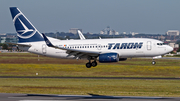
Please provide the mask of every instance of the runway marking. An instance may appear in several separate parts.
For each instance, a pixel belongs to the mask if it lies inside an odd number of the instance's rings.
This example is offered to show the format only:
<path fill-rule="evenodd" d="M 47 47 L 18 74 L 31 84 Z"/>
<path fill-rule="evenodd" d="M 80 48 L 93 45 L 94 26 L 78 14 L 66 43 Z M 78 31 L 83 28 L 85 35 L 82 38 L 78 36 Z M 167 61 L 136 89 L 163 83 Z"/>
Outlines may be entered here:
<path fill-rule="evenodd" d="M 46 99 L 46 100 L 19 100 L 19 101 L 59 101 L 59 100 L 53 100 L 53 98 L 36 98 L 36 99 Z M 30 97 L 8 97 L 9 99 L 30 99 Z M 47 100 L 47 99 L 49 99 Z"/>
<path fill-rule="evenodd" d="M 21 101 L 68 101 L 66 100 L 18 100 Z"/>
<path fill-rule="evenodd" d="M 162 97 L 152 97 L 136 96 L 113 96 L 99 95 L 95 94 L 83 95 L 53 95 L 49 94 L 51 95 L 43 94 L 25 94 L 19 95 L 21 94 L 16 95 L 18 94 L 12 95 L 13 94 L 6 98 L 10 98 L 10 100 L 8 100 L 6 101 L 11 101 L 12 98 L 13 100 L 20 101 L 68 101 L 66 100 L 74 101 L 78 101 L 80 100 L 85 101 L 94 100 L 92 101 L 96 100 L 95 101 L 101 100 L 99 101 L 103 100 L 101 101 L 105 100 L 108 101 L 113 99 L 113 101 L 123 100 L 124 98 L 124 101 L 140 101 L 138 100 L 144 101 L 148 100 L 155 101 L 153 100 L 160 101 L 165 101 L 163 100 L 170 101 L 180 101 L 179 98 Z M 1 96 L 1 92 L 0 94 Z M 0 100 L 1 101 L 1 97 Z"/>

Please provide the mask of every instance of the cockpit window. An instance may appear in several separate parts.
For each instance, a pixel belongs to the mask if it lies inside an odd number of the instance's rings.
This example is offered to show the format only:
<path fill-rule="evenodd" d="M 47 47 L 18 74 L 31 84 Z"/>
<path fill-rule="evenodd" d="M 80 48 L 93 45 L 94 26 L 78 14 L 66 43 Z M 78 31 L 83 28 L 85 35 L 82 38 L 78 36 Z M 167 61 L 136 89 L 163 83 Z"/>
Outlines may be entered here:
<path fill-rule="evenodd" d="M 157 45 L 161 45 L 159 46 L 164 45 L 165 45 L 165 43 L 157 43 Z"/>

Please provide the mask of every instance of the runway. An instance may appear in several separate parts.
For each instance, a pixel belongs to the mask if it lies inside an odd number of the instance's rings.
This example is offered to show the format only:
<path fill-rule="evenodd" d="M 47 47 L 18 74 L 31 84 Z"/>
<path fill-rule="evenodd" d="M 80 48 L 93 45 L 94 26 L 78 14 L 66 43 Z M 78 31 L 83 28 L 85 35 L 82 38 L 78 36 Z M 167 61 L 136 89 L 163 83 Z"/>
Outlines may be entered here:
<path fill-rule="evenodd" d="M 180 57 L 163 57 L 158 59 L 163 59 L 176 60 L 180 60 Z M 143 57 L 147 59 L 152 59 L 152 57 Z M 141 57 L 140 57 L 138 58 L 143 58 Z M 155 60 L 156 60 L 156 59 L 155 58 Z"/>
<path fill-rule="evenodd" d="M 0 78 L 28 78 L 39 79 L 46 78 L 50 78 L 54 79 L 52 78 L 57 79 L 133 79 L 148 80 L 180 80 L 180 77 L 176 78 L 161 77 L 65 77 L 51 76 L 0 76 Z"/>
<path fill-rule="evenodd" d="M 180 60 L 180 58 L 178 57 L 163 57 L 160 59 L 169 59 Z"/>
<path fill-rule="evenodd" d="M 127 96 L 112 96 L 96 95 L 91 94 L 89 95 L 51 95 L 35 94 L 14 94 L 0 93 L 0 101 L 111 101 L 109 100 L 114 101 L 180 101 L 180 98 L 178 97 L 143 97 Z"/>

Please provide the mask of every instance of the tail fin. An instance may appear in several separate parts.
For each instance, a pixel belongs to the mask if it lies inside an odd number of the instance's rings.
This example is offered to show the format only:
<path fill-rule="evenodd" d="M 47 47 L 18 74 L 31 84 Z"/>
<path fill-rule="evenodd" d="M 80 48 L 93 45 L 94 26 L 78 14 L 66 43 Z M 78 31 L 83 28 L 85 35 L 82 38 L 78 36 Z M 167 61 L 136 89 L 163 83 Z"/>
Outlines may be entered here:
<path fill-rule="evenodd" d="M 41 34 L 32 24 L 24 15 L 17 7 L 10 7 L 10 9 L 13 21 L 17 34 L 17 35 L 19 39 L 19 43 L 26 42 L 33 42 L 40 41 L 44 41 L 44 40 Z"/>

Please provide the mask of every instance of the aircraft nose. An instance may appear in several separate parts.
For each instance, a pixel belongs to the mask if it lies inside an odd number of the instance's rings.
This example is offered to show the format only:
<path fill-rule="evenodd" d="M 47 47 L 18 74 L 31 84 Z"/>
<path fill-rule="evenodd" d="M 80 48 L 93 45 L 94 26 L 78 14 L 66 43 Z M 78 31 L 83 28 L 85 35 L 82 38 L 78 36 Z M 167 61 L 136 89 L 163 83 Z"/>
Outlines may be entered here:
<path fill-rule="evenodd" d="M 167 48 L 168 53 L 169 52 L 173 51 L 173 47 L 169 46 Z"/>

